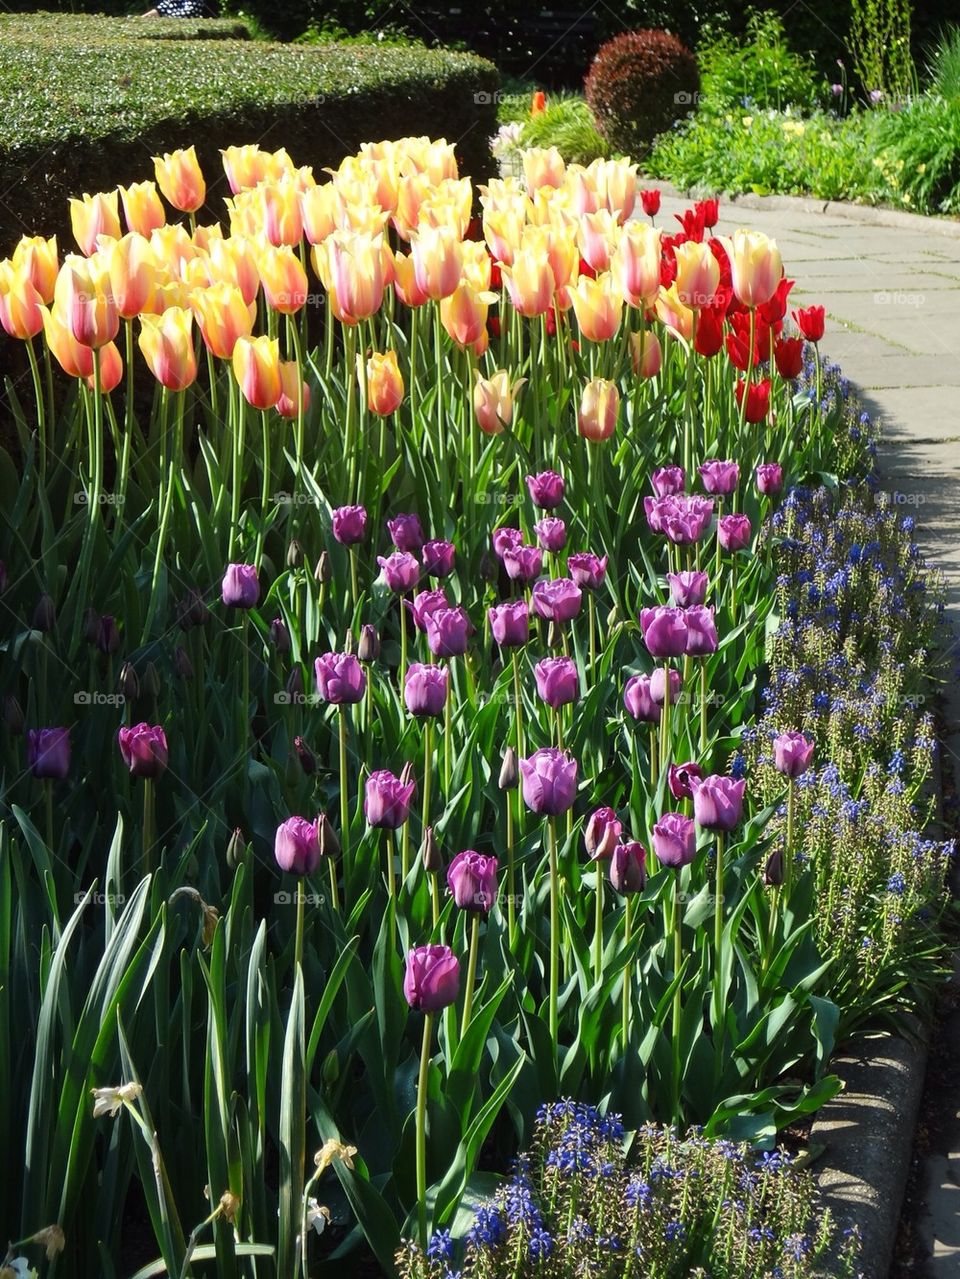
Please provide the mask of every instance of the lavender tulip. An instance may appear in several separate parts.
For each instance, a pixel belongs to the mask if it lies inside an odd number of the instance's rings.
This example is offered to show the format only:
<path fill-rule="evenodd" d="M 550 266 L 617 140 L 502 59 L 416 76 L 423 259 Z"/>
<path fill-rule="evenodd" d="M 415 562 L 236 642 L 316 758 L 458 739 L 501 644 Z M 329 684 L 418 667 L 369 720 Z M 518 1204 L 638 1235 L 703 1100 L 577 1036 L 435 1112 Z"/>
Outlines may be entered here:
<path fill-rule="evenodd" d="M 671 464 L 654 471 L 651 476 L 651 485 L 655 495 L 659 498 L 680 494 L 684 491 L 686 475 L 682 467 Z"/>
<path fill-rule="evenodd" d="M 795 731 L 788 731 L 778 735 L 773 741 L 774 763 L 776 769 L 789 778 L 799 777 L 808 770 L 813 758 L 815 744 L 803 734 Z"/>
<path fill-rule="evenodd" d="M 712 460 L 699 466 L 698 471 L 705 491 L 710 494 L 720 496 L 730 495 L 736 490 L 740 476 L 739 465 L 733 461 Z"/>
<path fill-rule="evenodd" d="M 155 779 L 163 773 L 168 764 L 168 746 L 163 726 L 151 726 L 144 721 L 132 727 L 121 727 L 118 732 L 119 747 L 124 763 L 132 776 L 145 779 Z"/>
<path fill-rule="evenodd" d="M 567 811 L 573 804 L 576 794 L 578 765 L 575 759 L 565 752 L 552 748 L 541 748 L 528 758 L 519 760 L 524 802 L 533 812 L 548 816 L 557 816 Z"/>
<path fill-rule="evenodd" d="M 452 859 L 447 872 L 447 883 L 457 908 L 488 914 L 497 896 L 497 876 L 498 862 L 496 857 L 484 855 L 471 850 L 465 850 Z"/>
<path fill-rule="evenodd" d="M 332 529 L 335 540 L 343 545 L 349 546 L 357 544 L 363 541 L 366 534 L 368 517 L 365 508 L 360 505 L 349 505 L 335 509 L 332 513 Z"/>
<path fill-rule="evenodd" d="M 605 580 L 608 561 L 608 556 L 599 557 L 589 552 L 570 555 L 567 559 L 567 565 L 569 576 L 579 588 L 594 591 L 599 590 L 603 585 Z"/>
<path fill-rule="evenodd" d="M 417 629 L 422 632 L 426 632 L 427 622 L 430 615 L 440 610 L 450 607 L 446 594 L 443 589 L 417 592 L 412 601 L 405 602 Z"/>
<path fill-rule="evenodd" d="M 403 988 L 404 996 L 410 1007 L 417 1011 L 428 1013 L 437 1012 L 456 1002 L 459 996 L 460 976 L 460 964 L 448 946 L 435 944 L 421 946 L 408 951 Z"/>
<path fill-rule="evenodd" d="M 400 514 L 387 521 L 387 527 L 394 544 L 398 551 L 415 553 L 420 551 L 426 539 L 419 516 L 415 514 Z"/>
<path fill-rule="evenodd" d="M 601 807 L 593 812 L 586 823 L 584 834 L 584 842 L 589 858 L 596 861 L 610 859 L 622 833 L 622 824 L 619 820 L 615 811 L 608 807 Z"/>
<path fill-rule="evenodd" d="M 448 541 L 432 540 L 424 543 L 421 552 L 422 572 L 429 577 L 442 578 L 449 576 L 453 572 L 456 552 L 454 544 Z"/>
<path fill-rule="evenodd" d="M 783 487 L 783 467 L 778 463 L 761 463 L 756 468 L 756 484 L 759 493 L 766 496 L 779 494 Z"/>
<path fill-rule="evenodd" d="M 277 829 L 275 837 L 275 857 L 278 864 L 283 871 L 301 876 L 311 874 L 316 868 L 320 859 L 320 845 L 317 825 L 299 816 L 292 816 L 282 823 Z"/>
<path fill-rule="evenodd" d="M 270 639 L 275 651 L 282 656 L 287 654 L 291 651 L 292 643 L 289 630 L 283 618 L 277 617 L 271 621 L 269 629 Z"/>
<path fill-rule="evenodd" d="M 718 519 L 718 537 L 721 547 L 730 552 L 737 552 L 748 547 L 751 539 L 751 526 L 749 518 L 744 515 L 731 514 Z"/>
<path fill-rule="evenodd" d="M 27 762 L 35 778 L 45 780 L 62 780 L 69 772 L 71 755 L 70 730 L 65 727 L 51 727 L 27 730 L 26 736 L 27 752 Z"/>
<path fill-rule="evenodd" d="M 529 615 L 525 599 L 490 607 L 488 613 L 493 639 L 502 647 L 518 647 L 527 642 L 529 635 Z"/>
<path fill-rule="evenodd" d="M 367 776 L 365 787 L 364 814 L 369 825 L 376 828 L 397 829 L 405 823 L 409 817 L 410 805 L 415 789 L 415 781 L 405 782 L 387 770 L 378 770 Z"/>
<path fill-rule="evenodd" d="M 260 588 L 256 566 L 246 564 L 230 564 L 227 568 L 222 582 L 221 591 L 223 603 L 228 607 L 251 609 L 255 607 L 260 597 Z"/>
<path fill-rule="evenodd" d="M 445 707 L 448 690 L 448 670 L 440 665 L 412 663 L 407 670 L 404 682 L 404 697 L 407 710 L 413 715 L 419 717 L 432 717 L 441 715 Z"/>
<path fill-rule="evenodd" d="M 533 606 L 538 615 L 546 620 L 562 623 L 573 619 L 579 613 L 582 601 L 582 591 L 572 580 L 566 578 L 538 581 L 532 591 Z"/>
<path fill-rule="evenodd" d="M 610 860 L 609 877 L 612 887 L 623 896 L 642 892 L 646 886 L 647 878 L 646 865 L 647 849 L 638 841 L 629 841 L 615 846 Z"/>
<path fill-rule="evenodd" d="M 408 592 L 418 584 L 420 573 L 420 566 L 416 558 L 410 553 L 397 551 L 386 557 L 377 556 L 377 561 L 382 570 L 386 584 L 391 591 L 401 594 Z"/>
<path fill-rule="evenodd" d="M 676 607 L 687 608 L 703 604 L 708 583 L 707 573 L 696 571 L 684 571 L 677 573 L 667 573 L 667 579 L 671 592 L 671 600 Z"/>
<path fill-rule="evenodd" d="M 654 658 L 661 659 L 683 655 L 686 651 L 687 639 L 686 615 L 684 610 L 667 606 L 658 606 L 654 608 L 642 609 L 640 616 L 641 630 L 646 647 Z"/>
<path fill-rule="evenodd" d="M 649 690 L 650 696 L 656 707 L 663 707 L 667 685 L 664 667 L 658 667 L 652 673 L 650 677 Z M 682 689 L 682 678 L 679 671 L 671 667 L 668 672 L 669 676 L 669 690 L 670 704 L 674 706 L 678 703 Z"/>
<path fill-rule="evenodd" d="M 728 832 L 734 829 L 741 820 L 746 782 L 721 775 L 710 775 L 701 779 L 691 778 L 691 785 L 694 807 L 694 815 L 696 822 L 701 828 L 721 832 Z"/>
<path fill-rule="evenodd" d="M 696 832 L 693 820 L 679 813 L 669 812 L 662 815 L 660 819 L 653 827 L 651 832 L 653 851 L 662 865 L 674 869 L 679 869 L 691 863 L 696 855 Z"/>
<path fill-rule="evenodd" d="M 536 474 L 526 476 L 526 482 L 533 503 L 542 509 L 553 510 L 562 503 L 565 487 L 563 478 L 554 471 L 547 471 Z"/>
<path fill-rule="evenodd" d="M 677 800 L 692 798 L 692 789 L 691 784 L 693 779 L 702 779 L 704 770 L 696 763 L 691 761 L 683 764 L 675 765 L 670 765 L 668 772 L 668 785 L 672 795 Z"/>
<path fill-rule="evenodd" d="M 498 558 L 502 559 L 507 550 L 515 549 L 523 545 L 523 534 L 519 529 L 507 527 L 500 527 L 494 531 L 491 538 L 493 549 Z"/>
<path fill-rule="evenodd" d="M 685 610 L 687 629 L 687 638 L 686 653 L 690 656 L 707 656 L 716 652 L 718 645 L 718 638 L 715 624 L 713 608 L 697 605 Z"/>
<path fill-rule="evenodd" d="M 429 614 L 426 619 L 426 633 L 428 645 L 434 656 L 447 658 L 462 655 L 466 652 L 471 628 L 470 620 L 465 610 L 461 607 L 439 609 Z"/>
<path fill-rule="evenodd" d="M 634 719 L 655 724 L 660 721 L 660 710 L 658 705 L 652 697 L 650 676 L 643 674 L 632 676 L 628 681 L 624 690 L 623 701 L 628 712 Z"/>
<path fill-rule="evenodd" d="M 353 704 L 362 701 L 366 687 L 366 675 L 360 662 L 355 655 L 330 652 L 315 659 L 315 675 L 318 694 L 326 701 L 334 705 Z"/>
<path fill-rule="evenodd" d="M 576 666 L 572 660 L 564 657 L 546 658 L 535 665 L 535 675 L 538 694 L 545 703 L 554 709 L 577 700 L 579 696 L 579 678 Z"/>
<path fill-rule="evenodd" d="M 531 582 L 538 577 L 542 569 L 543 552 L 539 547 L 520 545 L 506 547 L 502 554 L 502 562 L 509 578 L 514 581 Z"/>

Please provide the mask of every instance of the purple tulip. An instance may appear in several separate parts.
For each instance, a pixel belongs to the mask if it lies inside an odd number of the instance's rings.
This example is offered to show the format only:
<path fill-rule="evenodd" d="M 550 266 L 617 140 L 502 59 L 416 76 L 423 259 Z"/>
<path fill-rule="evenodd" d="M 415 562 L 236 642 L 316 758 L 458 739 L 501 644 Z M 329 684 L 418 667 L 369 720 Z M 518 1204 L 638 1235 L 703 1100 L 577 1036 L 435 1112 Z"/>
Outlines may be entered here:
<path fill-rule="evenodd" d="M 329 652 L 315 659 L 315 675 L 318 694 L 326 701 L 334 705 L 353 704 L 362 701 L 366 687 L 366 675 L 360 662 L 355 655 L 351 654 Z"/>
<path fill-rule="evenodd" d="M 275 651 L 280 655 L 287 655 L 291 650 L 292 644 L 289 630 L 283 618 L 278 616 L 271 621 L 269 629 L 270 639 Z"/>
<path fill-rule="evenodd" d="M 655 495 L 659 498 L 676 495 L 683 493 L 686 479 L 684 469 L 679 466 L 671 464 L 654 471 L 651 477 L 651 485 Z"/>
<path fill-rule="evenodd" d="M 578 766 L 576 760 L 565 752 L 552 748 L 541 748 L 528 758 L 519 760 L 524 802 L 533 812 L 548 816 L 557 816 L 571 808 L 576 795 Z"/>
<path fill-rule="evenodd" d="M 367 822 L 372 828 L 397 829 L 405 823 L 409 817 L 410 803 L 415 790 L 415 781 L 405 782 L 387 770 L 378 770 L 368 775 L 365 785 L 364 811 Z"/>
<path fill-rule="evenodd" d="M 526 481 L 531 498 L 534 504 L 542 509 L 549 510 L 555 509 L 563 501 L 565 485 L 562 477 L 555 472 L 550 470 L 536 474 L 526 476 Z"/>
<path fill-rule="evenodd" d="M 397 550 L 401 552 L 419 552 L 426 539 L 420 519 L 417 514 L 400 514 L 387 521 L 387 528 Z"/>
<path fill-rule="evenodd" d="M 599 557 L 590 552 L 573 554 L 567 557 L 568 574 L 579 588 L 594 591 L 601 589 L 605 580 L 608 561 L 608 556 Z"/>
<path fill-rule="evenodd" d="M 420 573 L 420 566 L 416 558 L 410 553 L 397 551 L 386 557 L 377 556 L 377 562 L 382 569 L 387 588 L 396 593 L 403 594 L 414 588 L 418 584 Z"/>
<path fill-rule="evenodd" d="M 685 610 L 668 606 L 657 606 L 641 610 L 640 618 L 641 630 L 646 647 L 654 658 L 661 659 L 683 655 L 686 651 L 687 639 L 687 627 Z"/>
<path fill-rule="evenodd" d="M 575 663 L 567 657 L 546 658 L 535 665 L 535 675 L 538 694 L 545 703 L 554 709 L 577 700 L 579 696 L 579 677 Z"/>
<path fill-rule="evenodd" d="M 705 491 L 710 494 L 720 496 L 730 495 L 736 490 L 740 476 L 739 465 L 733 461 L 712 460 L 697 467 Z"/>
<path fill-rule="evenodd" d="M 429 664 L 411 663 L 407 669 L 404 682 L 404 697 L 407 710 L 416 717 L 440 716 L 444 711 L 448 689 L 448 671 L 445 667 Z"/>
<path fill-rule="evenodd" d="M 593 812 L 586 823 L 584 834 L 584 842 L 589 857 L 594 861 L 607 860 L 612 856 L 622 833 L 622 824 L 619 820 L 615 811 L 608 807 L 601 807 Z"/>
<path fill-rule="evenodd" d="M 447 945 L 433 944 L 412 949 L 408 952 L 403 987 L 404 997 L 412 1009 L 426 1013 L 436 1012 L 456 1002 L 459 996 L 460 978 L 460 963 Z"/>
<path fill-rule="evenodd" d="M 664 703 L 666 685 L 664 667 L 657 667 L 650 676 L 649 690 L 650 696 L 656 707 L 662 707 Z M 675 706 L 678 702 L 682 688 L 682 680 L 680 672 L 671 667 L 669 671 L 669 688 L 670 704 Z"/>
<path fill-rule="evenodd" d="M 299 816 L 291 816 L 277 828 L 275 839 L 275 857 L 278 864 L 283 871 L 301 876 L 311 874 L 316 868 L 320 859 L 320 849 L 318 828 L 316 822 L 312 823 Z"/>
<path fill-rule="evenodd" d="M 542 568 L 542 550 L 538 547 L 521 545 L 507 546 L 502 553 L 502 561 L 508 576 L 512 580 L 524 582 L 531 582 L 539 576 Z"/>
<path fill-rule="evenodd" d="M 98 619 L 95 644 L 100 652 L 108 655 L 113 654 L 118 650 L 120 643 L 120 636 L 114 616 L 104 615 Z"/>
<path fill-rule="evenodd" d="M 686 608 L 703 604 L 705 598 L 708 582 L 708 578 L 706 572 L 692 571 L 682 571 L 678 573 L 667 573 L 667 580 L 670 586 L 672 603 L 677 607 Z"/>
<path fill-rule="evenodd" d="M 748 517 L 739 513 L 720 517 L 718 524 L 718 537 L 721 547 L 730 552 L 737 552 L 748 547 L 751 539 L 751 525 Z"/>
<path fill-rule="evenodd" d="M 519 529 L 507 527 L 501 527 L 493 531 L 492 542 L 493 549 L 498 558 L 502 559 L 507 550 L 515 549 L 523 545 L 523 534 Z"/>
<path fill-rule="evenodd" d="M 668 784 L 671 793 L 676 800 L 692 798 L 691 779 L 702 779 L 703 775 L 702 768 L 696 763 L 691 761 L 683 764 L 669 766 L 668 775 Z"/>
<path fill-rule="evenodd" d="M 428 618 L 431 614 L 450 607 L 445 591 L 439 588 L 435 590 L 417 592 L 412 601 L 405 601 L 406 606 L 411 614 L 416 627 L 420 631 L 425 632 Z"/>
<path fill-rule="evenodd" d="M 681 545 L 693 544 L 702 538 L 713 517 L 713 504 L 711 500 L 697 497 L 669 496 L 661 498 L 644 497 L 644 509 L 648 525 L 652 531 L 662 533 L 675 543 Z"/>
<path fill-rule="evenodd" d="M 741 819 L 746 781 L 742 779 L 737 781 L 729 777 L 720 775 L 710 775 L 701 779 L 691 778 L 691 787 L 693 799 L 695 820 L 702 829 L 726 832 L 733 830 Z"/>
<path fill-rule="evenodd" d="M 647 878 L 646 865 L 647 849 L 638 841 L 629 841 L 615 846 L 610 861 L 609 876 L 612 887 L 618 892 L 624 895 L 642 892 L 646 886 Z"/>
<path fill-rule="evenodd" d="M 27 730 L 27 761 L 34 778 L 61 780 L 67 776 L 70 767 L 71 749 L 69 727 L 51 727 L 32 730 Z"/>
<path fill-rule="evenodd" d="M 422 569 L 423 573 L 430 577 L 441 578 L 447 577 L 453 572 L 455 560 L 456 549 L 453 543 L 440 540 L 432 540 L 424 543 L 421 551 Z"/>
<path fill-rule="evenodd" d="M 532 599 L 534 609 L 541 618 L 559 623 L 571 620 L 579 613 L 582 601 L 582 591 L 571 579 L 561 578 L 538 581 L 533 588 Z"/>
<path fill-rule="evenodd" d="M 527 642 L 529 635 L 529 615 L 525 599 L 490 607 L 488 613 L 493 639 L 502 647 L 518 647 Z"/>
<path fill-rule="evenodd" d="M 562 550 L 566 542 L 566 525 L 562 519 L 555 517 L 543 517 L 534 526 L 539 544 L 543 550 L 550 552 L 558 552 Z"/>
<path fill-rule="evenodd" d="M 706 656 L 717 652 L 718 640 L 714 617 L 714 610 L 700 604 L 686 609 L 687 637 L 686 654 L 692 656 Z"/>
<path fill-rule="evenodd" d="M 471 850 L 465 850 L 453 858 L 447 870 L 447 883 L 456 905 L 462 910 L 475 911 L 487 914 L 492 907 L 497 896 L 497 876 L 498 862 L 496 857 L 484 855 Z"/>
<path fill-rule="evenodd" d="M 775 495 L 781 492 L 783 485 L 783 467 L 778 463 L 761 463 L 756 468 L 756 484 L 759 493 L 763 495 Z"/>
<path fill-rule="evenodd" d="M 260 588 L 256 566 L 246 564 L 230 564 L 227 568 L 222 583 L 221 592 L 224 606 L 244 609 L 253 609 L 260 599 Z"/>
<path fill-rule="evenodd" d="M 659 723 L 660 717 L 659 706 L 654 702 L 651 691 L 651 677 L 645 674 L 639 674 L 632 677 L 628 680 L 624 690 L 623 701 L 628 712 L 634 719 L 651 723 Z"/>
<path fill-rule="evenodd" d="M 147 779 L 155 779 L 163 773 L 168 764 L 168 745 L 163 726 L 151 726 L 144 721 L 132 727 L 121 727 L 118 732 L 119 747 L 124 763 L 132 776 Z"/>
<path fill-rule="evenodd" d="M 363 541 L 366 534 L 368 517 L 365 508 L 360 505 L 349 505 L 335 509 L 332 513 L 332 528 L 334 539 L 341 544 L 349 546 L 357 544 Z"/>
<path fill-rule="evenodd" d="M 451 608 L 441 608 L 427 615 L 426 620 L 426 633 L 429 650 L 437 657 L 450 657 L 461 656 L 467 651 L 468 641 L 472 628 L 469 617 L 464 609 L 460 606 Z"/>
<path fill-rule="evenodd" d="M 691 863 L 696 855 L 696 832 L 693 820 L 679 813 L 667 811 L 653 827 L 651 832 L 653 851 L 662 865 L 675 869 L 679 869 Z"/>
<path fill-rule="evenodd" d="M 790 778 L 798 777 L 807 771 L 812 761 L 815 747 L 815 743 L 803 734 L 795 731 L 789 731 L 778 734 L 773 743 L 775 769 Z"/>

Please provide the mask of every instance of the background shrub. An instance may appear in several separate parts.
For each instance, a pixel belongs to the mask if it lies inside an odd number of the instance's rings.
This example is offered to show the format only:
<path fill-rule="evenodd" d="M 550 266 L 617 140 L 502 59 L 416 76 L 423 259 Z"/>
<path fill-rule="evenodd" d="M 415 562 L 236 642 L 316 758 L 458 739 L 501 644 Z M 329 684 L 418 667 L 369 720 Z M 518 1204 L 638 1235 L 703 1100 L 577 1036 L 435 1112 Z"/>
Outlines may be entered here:
<path fill-rule="evenodd" d="M 646 152 L 656 136 L 690 111 L 698 95 L 700 83 L 696 60 L 688 48 L 666 31 L 642 30 L 623 34 L 607 42 L 596 54 L 585 83 L 585 94 L 600 133 L 614 149 L 638 156 Z"/>
<path fill-rule="evenodd" d="M 804 109 L 812 108 L 820 97 L 821 83 L 810 56 L 793 52 L 787 41 L 783 20 L 774 11 L 761 11 L 750 14 L 744 39 L 737 40 L 728 32 L 718 32 L 715 37 L 705 39 L 698 45 L 697 56 L 701 77 L 701 110 L 716 110 L 747 105 L 752 107 L 781 109 L 789 105 Z"/>

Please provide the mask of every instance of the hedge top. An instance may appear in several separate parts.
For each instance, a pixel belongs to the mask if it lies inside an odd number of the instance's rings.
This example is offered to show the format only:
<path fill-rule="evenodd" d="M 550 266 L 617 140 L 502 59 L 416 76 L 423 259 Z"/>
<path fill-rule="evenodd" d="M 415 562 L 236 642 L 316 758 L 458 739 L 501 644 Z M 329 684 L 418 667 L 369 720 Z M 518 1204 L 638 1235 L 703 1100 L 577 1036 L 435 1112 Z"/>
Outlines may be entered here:
<path fill-rule="evenodd" d="M 367 92 L 387 89 L 416 96 L 426 88 L 463 77 L 466 86 L 486 79 L 493 66 L 470 54 L 420 48 L 330 45 L 301 47 L 230 38 L 246 31 L 242 23 L 227 21 L 143 21 L 83 15 L 30 14 L 0 16 L 0 149 L 13 154 L 78 138 L 131 138 L 167 120 L 187 124 L 255 106 L 260 108 L 298 103 L 342 103 Z"/>

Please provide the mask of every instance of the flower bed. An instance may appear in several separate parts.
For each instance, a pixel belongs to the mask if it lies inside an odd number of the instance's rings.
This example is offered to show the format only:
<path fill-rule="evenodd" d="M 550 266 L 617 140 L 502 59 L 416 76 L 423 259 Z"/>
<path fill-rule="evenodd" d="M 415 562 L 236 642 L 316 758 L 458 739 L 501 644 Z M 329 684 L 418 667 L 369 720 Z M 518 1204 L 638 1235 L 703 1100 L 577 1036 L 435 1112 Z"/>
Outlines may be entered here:
<path fill-rule="evenodd" d="M 78 1274 L 130 1253 L 131 1207 L 143 1195 L 155 1251 L 169 1272 L 241 1273 L 255 1255 L 287 1276 L 348 1254 L 362 1234 L 387 1273 L 402 1239 L 458 1232 L 533 1130 L 541 1105 L 565 1094 L 619 1114 L 629 1131 L 655 1121 L 703 1127 L 693 1158 L 722 1159 L 714 1139 L 765 1144 L 837 1092 L 828 1064 L 839 1036 L 910 1007 L 940 974 L 937 922 L 946 849 L 927 841 L 932 737 L 925 711 L 938 609 L 903 523 L 872 497 L 869 432 L 819 355 L 823 308 L 793 312 L 777 245 L 758 234 L 715 240 L 716 202 L 699 204 L 670 236 L 626 161 L 567 169 L 554 151 L 527 152 L 523 179 L 481 187 L 481 221 L 448 144 L 421 138 L 367 147 L 320 185 L 282 153 L 228 149 L 229 227 L 196 225 L 207 183 L 192 151 L 157 160 L 157 183 L 73 203 L 78 256 L 26 239 L 0 271 L 0 320 L 25 343 L 33 377 L 12 393 L 24 468 L 0 458 L 4 528 L 6 824 L 0 829 L 0 1026 L 19 1029 L 24 1052 L 0 1063 L 6 1145 L 27 1155 L 4 1170 L 3 1228 L 18 1241 L 55 1222 Z"/>

